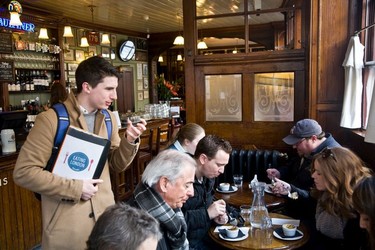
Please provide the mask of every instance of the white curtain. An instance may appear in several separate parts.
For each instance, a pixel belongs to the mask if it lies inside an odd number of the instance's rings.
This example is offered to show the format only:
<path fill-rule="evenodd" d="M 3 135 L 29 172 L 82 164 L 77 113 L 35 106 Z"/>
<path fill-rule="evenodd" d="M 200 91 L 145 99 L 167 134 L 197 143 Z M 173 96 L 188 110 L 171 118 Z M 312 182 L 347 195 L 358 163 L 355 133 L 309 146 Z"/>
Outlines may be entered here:
<path fill-rule="evenodd" d="M 358 36 L 352 36 L 349 42 L 344 61 L 342 65 L 345 67 L 345 85 L 343 105 L 340 126 L 347 128 L 361 128 L 361 114 L 362 92 L 363 87 L 362 78 L 363 59 L 364 53 L 364 46 L 360 42 Z"/>
<path fill-rule="evenodd" d="M 370 96 L 371 99 L 367 99 L 368 101 L 369 107 L 367 113 L 368 120 L 365 137 L 365 142 L 374 143 L 375 143 L 375 98 L 374 96 L 375 92 L 373 91 L 374 87 L 375 77 L 375 67 L 371 67 L 370 70 L 368 79 L 367 83 L 367 87 L 366 87 L 372 97 Z M 371 105 L 369 104 L 370 102 L 371 100 Z"/>

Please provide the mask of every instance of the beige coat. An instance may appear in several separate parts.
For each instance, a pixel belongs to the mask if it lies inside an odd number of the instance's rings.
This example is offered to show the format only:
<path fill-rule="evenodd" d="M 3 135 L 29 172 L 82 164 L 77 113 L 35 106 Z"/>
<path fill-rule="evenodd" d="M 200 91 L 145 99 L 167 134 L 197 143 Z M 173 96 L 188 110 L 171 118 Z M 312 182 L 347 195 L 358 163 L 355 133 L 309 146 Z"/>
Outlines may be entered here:
<path fill-rule="evenodd" d="M 121 140 L 118 134 L 118 128 L 115 117 L 111 114 L 112 126 L 111 148 L 107 162 L 100 178 L 104 181 L 99 187 L 99 191 L 93 196 L 91 200 L 85 201 L 80 199 L 82 192 L 83 182 L 79 180 L 73 180 L 60 177 L 43 170 L 50 156 L 57 127 L 57 117 L 54 111 L 51 109 L 38 115 L 34 126 L 30 132 L 25 143 L 22 147 L 17 160 L 13 175 L 15 183 L 29 190 L 42 194 L 42 216 L 43 228 L 42 247 L 44 250 L 55 249 L 85 249 L 85 243 L 93 227 L 96 220 L 108 206 L 114 204 L 114 198 L 111 186 L 109 170 L 109 166 L 116 171 L 122 171 L 131 163 L 138 149 L 139 144 L 131 144 L 124 138 Z M 70 125 L 88 130 L 84 116 L 81 113 L 77 102 L 73 94 L 71 94 L 65 104 L 68 110 L 70 118 Z M 107 138 L 107 130 L 104 120 L 104 116 L 101 112 L 97 112 L 94 133 Z"/>

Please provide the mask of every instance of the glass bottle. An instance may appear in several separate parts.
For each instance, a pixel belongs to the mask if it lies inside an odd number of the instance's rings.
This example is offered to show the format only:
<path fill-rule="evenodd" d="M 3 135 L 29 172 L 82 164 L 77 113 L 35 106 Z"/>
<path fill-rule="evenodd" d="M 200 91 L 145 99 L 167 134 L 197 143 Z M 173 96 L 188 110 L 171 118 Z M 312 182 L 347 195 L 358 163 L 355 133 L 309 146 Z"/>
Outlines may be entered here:
<path fill-rule="evenodd" d="M 264 198 L 264 191 L 266 187 L 266 183 L 264 182 L 258 182 L 254 185 L 253 192 L 253 199 L 252 206 L 250 212 L 250 222 L 251 226 L 257 228 L 261 228 L 264 217 L 269 217 Z"/>

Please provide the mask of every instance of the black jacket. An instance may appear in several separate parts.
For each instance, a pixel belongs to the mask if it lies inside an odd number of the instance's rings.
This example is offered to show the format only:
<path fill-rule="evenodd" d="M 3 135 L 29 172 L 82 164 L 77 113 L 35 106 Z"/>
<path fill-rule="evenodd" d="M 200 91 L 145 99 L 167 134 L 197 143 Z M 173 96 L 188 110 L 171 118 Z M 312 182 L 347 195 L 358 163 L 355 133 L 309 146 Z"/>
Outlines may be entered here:
<path fill-rule="evenodd" d="M 208 214 L 207 209 L 212 203 L 214 198 L 214 189 L 215 179 L 208 179 L 204 177 L 202 183 L 199 183 L 196 177 L 193 185 L 194 187 L 194 196 L 188 199 L 182 208 L 182 211 L 184 214 L 187 225 L 188 230 L 187 237 L 189 241 L 190 248 L 194 248 L 198 244 L 206 237 L 209 229 L 211 225 L 211 221 Z"/>

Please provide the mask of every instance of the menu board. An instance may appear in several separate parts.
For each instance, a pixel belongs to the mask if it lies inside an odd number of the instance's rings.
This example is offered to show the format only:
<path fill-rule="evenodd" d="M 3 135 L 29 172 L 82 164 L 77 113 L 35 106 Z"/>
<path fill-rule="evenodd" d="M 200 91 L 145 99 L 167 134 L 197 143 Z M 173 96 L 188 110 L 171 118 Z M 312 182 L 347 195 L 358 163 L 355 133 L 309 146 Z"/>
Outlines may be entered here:
<path fill-rule="evenodd" d="M 0 82 L 13 82 L 14 80 L 14 66 L 13 61 L 0 60 Z"/>
<path fill-rule="evenodd" d="M 0 53 L 13 53 L 13 44 L 12 35 L 13 34 L 9 33 L 0 32 Z"/>

